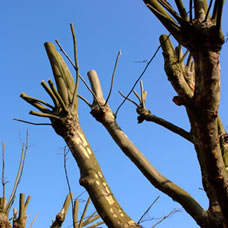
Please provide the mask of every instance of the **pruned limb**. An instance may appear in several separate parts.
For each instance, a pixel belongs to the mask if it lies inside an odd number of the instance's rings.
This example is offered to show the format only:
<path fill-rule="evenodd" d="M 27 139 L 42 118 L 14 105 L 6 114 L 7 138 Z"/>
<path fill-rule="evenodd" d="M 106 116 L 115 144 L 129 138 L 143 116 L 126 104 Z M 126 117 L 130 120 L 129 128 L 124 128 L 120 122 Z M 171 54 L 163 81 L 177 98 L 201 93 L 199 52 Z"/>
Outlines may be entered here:
<path fill-rule="evenodd" d="M 189 20 L 187 13 L 182 0 L 175 0 L 175 2 L 179 11 L 181 17 L 187 21 Z"/>
<path fill-rule="evenodd" d="M 199 222 L 203 218 L 207 216 L 207 212 L 203 209 L 195 199 L 182 189 L 178 186 L 165 177 L 160 174 L 129 139 L 119 126 L 116 121 L 113 113 L 109 106 L 107 105 L 99 109 L 99 106 L 94 103 L 91 113 L 99 122 L 101 122 L 110 134 L 116 143 L 125 154 L 138 168 L 150 182 L 152 184 L 157 188 L 181 204 L 185 209 L 195 220 Z M 90 82 L 96 81 L 97 84 L 99 80 L 98 78 L 94 79 L 94 77 Z M 96 91 L 96 93 L 102 94 L 102 91 Z M 93 74 L 93 76 L 97 76 L 97 74 Z M 95 86 L 91 85 L 92 89 Z M 104 97 L 102 102 L 103 103 L 104 101 Z"/>
<path fill-rule="evenodd" d="M 137 106 L 135 107 L 139 107 L 137 103 L 131 99 L 127 97 L 121 92 L 119 90 L 119 93 L 122 97 L 126 99 L 135 105 Z M 134 91 L 135 93 L 135 90 Z"/>
<path fill-rule="evenodd" d="M 71 105 L 70 100 L 71 93 L 75 86 L 69 86 L 68 82 L 72 79 L 65 65 L 64 61 L 60 55 L 56 50 L 53 44 L 49 43 L 45 43 L 45 45 L 55 78 L 57 90 L 51 80 L 48 81 L 50 88 L 57 99 L 59 105 L 55 106 L 55 109 L 49 113 L 42 112 L 42 109 L 40 113 L 32 111 L 30 114 L 49 118 L 56 133 L 63 138 L 71 151 L 79 167 L 81 175 L 80 180 L 80 184 L 87 190 L 96 209 L 106 224 L 110 227 L 121 228 L 125 226 L 132 228 L 138 226 L 126 213 L 120 206 L 118 202 L 115 198 L 107 182 L 104 177 L 100 167 L 92 150 L 80 126 L 78 116 L 77 107 Z M 92 92 L 95 100 L 100 99 L 97 93 Z M 99 103 L 99 105 L 104 105 Z"/>
<path fill-rule="evenodd" d="M 179 127 L 161 118 L 156 116 L 156 115 L 151 114 L 150 110 L 144 109 L 139 108 L 138 110 L 137 108 L 138 115 L 139 113 L 138 120 L 140 124 L 143 120 L 144 120 L 148 121 L 153 122 L 162 126 L 176 134 L 177 134 L 189 141 L 192 142 L 192 137 L 190 133 Z"/>
<path fill-rule="evenodd" d="M 174 49 L 170 40 L 169 40 L 167 35 L 161 35 L 160 40 L 162 47 L 165 65 L 165 69 L 167 76 L 181 100 L 181 103 L 188 103 L 189 101 L 193 96 L 193 92 L 186 80 L 184 74 L 186 74 L 183 62 L 178 61 L 178 57 L 177 54 Z M 166 42 L 163 41 L 166 40 Z"/>
<path fill-rule="evenodd" d="M 190 133 L 179 127 L 161 118 L 154 115 L 152 115 L 150 111 L 146 109 L 145 105 L 146 101 L 146 92 L 143 88 L 143 84 L 141 80 L 140 84 L 141 86 L 141 98 L 135 90 L 134 92 L 135 94 L 138 99 L 140 104 L 138 105 L 133 101 L 129 99 L 128 100 L 135 104 L 137 107 L 137 109 L 136 110 L 139 115 L 138 118 L 138 123 L 142 123 L 144 120 L 156 123 L 177 134 L 181 136 L 191 142 L 192 142 L 192 138 Z"/>
<path fill-rule="evenodd" d="M 50 110 L 43 106 L 42 104 L 46 104 L 45 105 L 52 108 L 53 109 L 54 107 L 43 101 L 39 99 L 34 98 L 27 95 L 26 95 L 23 91 L 20 95 L 21 98 L 25 100 L 25 101 L 29 103 L 36 108 L 45 113 L 50 113 Z"/>
<path fill-rule="evenodd" d="M 29 202 L 31 198 L 31 196 L 28 196 L 25 202 L 25 195 L 21 193 L 20 195 L 19 208 L 19 214 L 17 218 L 16 219 L 16 215 L 14 216 L 13 223 L 13 228 L 25 228 L 26 223 L 27 219 L 26 212 L 28 205 Z"/>
<path fill-rule="evenodd" d="M 169 16 L 167 12 L 164 14 L 158 10 L 153 6 L 154 2 L 158 2 L 155 0 L 144 0 L 147 6 L 153 13 L 161 22 L 174 37 L 179 41 L 181 41 L 182 37 L 181 36 L 181 29 L 179 25 Z M 150 3 L 153 2 L 152 4 Z"/>

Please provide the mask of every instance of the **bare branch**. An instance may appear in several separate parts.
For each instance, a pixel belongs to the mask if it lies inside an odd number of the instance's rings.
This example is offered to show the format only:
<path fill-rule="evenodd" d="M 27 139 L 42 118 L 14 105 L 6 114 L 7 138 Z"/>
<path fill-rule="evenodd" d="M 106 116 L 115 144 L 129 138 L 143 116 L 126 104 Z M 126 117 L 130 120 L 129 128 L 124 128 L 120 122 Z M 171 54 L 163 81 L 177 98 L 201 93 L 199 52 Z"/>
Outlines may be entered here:
<path fill-rule="evenodd" d="M 144 120 L 148 121 L 153 122 L 160 125 L 173 132 L 177 134 L 191 142 L 192 142 L 192 138 L 190 133 L 179 127 L 173 124 L 172 123 L 165 120 L 152 114 L 151 113 L 149 110 L 145 109 L 144 110 L 139 108 L 137 111 L 139 115 L 138 120 L 140 124 L 143 120 Z"/>
<path fill-rule="evenodd" d="M 74 202 L 73 213 L 73 226 L 74 228 L 78 228 L 78 213 L 79 205 L 79 201 L 77 198 Z"/>
<path fill-rule="evenodd" d="M 38 213 L 34 218 L 30 226 L 28 227 L 31 228 L 32 228 L 33 225 L 38 216 Z"/>
<path fill-rule="evenodd" d="M 69 148 L 68 150 L 66 145 L 64 148 L 64 170 L 66 179 L 69 192 L 70 196 L 71 196 L 72 213 L 72 217 L 73 215 L 74 209 L 74 205 L 73 201 L 72 194 L 70 194 L 72 192 L 71 189 L 70 182 L 68 177 L 67 166 L 67 159 L 66 157 L 69 152 Z"/>
<path fill-rule="evenodd" d="M 17 213 L 16 209 L 14 212 L 13 223 L 13 227 L 21 227 L 25 228 L 26 223 L 27 219 L 26 213 L 29 202 L 31 198 L 31 196 L 28 196 L 25 202 L 25 195 L 21 193 L 20 195 L 19 206 L 19 214 L 17 219 Z"/>
<path fill-rule="evenodd" d="M 23 120 L 15 118 L 12 119 L 19 122 L 22 122 L 28 124 L 42 126 L 49 126 L 52 124 L 48 123 L 36 123 Z"/>
<path fill-rule="evenodd" d="M 60 119 L 61 118 L 56 115 L 49 113 L 51 114 L 38 112 L 32 111 L 30 111 L 29 114 L 41 117 L 50 118 L 56 119 Z"/>
<path fill-rule="evenodd" d="M 15 182 L 14 187 L 11 194 L 6 208 L 7 212 L 9 212 L 9 210 L 13 204 L 14 202 L 15 197 L 18 186 L 20 183 L 24 168 L 25 161 L 27 153 L 28 145 L 28 139 L 29 135 L 27 131 L 26 137 L 26 141 L 23 145 L 22 148 L 20 164 L 18 170 L 17 176 Z"/>
<path fill-rule="evenodd" d="M 89 100 L 87 100 L 83 97 L 81 95 L 77 94 L 78 98 L 79 98 L 85 102 L 90 108 L 91 106 L 91 104 L 87 101 Z"/>
<path fill-rule="evenodd" d="M 156 198 L 148 208 L 143 214 L 139 220 L 138 220 L 137 224 L 140 224 L 145 216 L 147 214 L 148 214 L 149 211 L 152 207 L 158 200 L 160 197 L 159 195 L 157 198 L 156 196 Z"/>
<path fill-rule="evenodd" d="M 91 198 L 89 196 L 85 206 L 80 220 L 79 227 L 80 228 L 82 228 L 83 224 L 83 221 L 88 208 Z"/>
<path fill-rule="evenodd" d="M 161 191 L 168 195 L 173 199 L 181 204 L 190 215 L 197 221 L 201 218 L 207 215 L 207 213 L 195 199 L 189 194 L 184 190 L 158 172 L 133 143 L 121 129 L 116 120 L 111 109 L 109 108 L 108 104 L 102 110 L 98 110 L 95 102 L 91 112 L 91 113 L 98 121 L 102 123 L 112 137 L 116 143 L 124 153 L 136 166 L 150 182 L 152 184 Z M 99 92 L 102 93 L 101 87 Z M 99 81 L 98 77 L 95 81 Z"/>
<path fill-rule="evenodd" d="M 42 86 L 49 95 L 51 98 L 56 108 L 57 106 L 58 108 L 59 103 L 57 98 L 55 94 L 54 93 L 46 83 L 46 82 L 42 80 L 41 84 Z"/>
<path fill-rule="evenodd" d="M 114 68 L 112 76 L 111 84 L 109 93 L 105 102 L 105 106 L 107 104 L 112 92 L 114 80 L 115 74 L 116 71 L 119 58 L 120 54 L 121 56 L 121 51 L 120 49 L 117 55 Z"/>
<path fill-rule="evenodd" d="M 2 143 L 2 181 L 3 195 L 3 202 L 5 198 L 5 149 L 6 143 L 5 145 L 3 141 Z M 1 206 L 3 206 L 2 209 L 4 208 L 4 205 Z"/>
<path fill-rule="evenodd" d="M 54 84 L 50 78 L 48 81 L 49 85 L 57 99 L 62 109 L 66 112 L 67 110 L 67 108 L 64 102 L 64 101 L 59 93 L 56 89 L 54 85 Z"/>
<path fill-rule="evenodd" d="M 152 228 L 156 227 L 158 225 L 166 219 L 175 213 L 179 212 L 181 210 L 175 209 L 173 209 L 170 213 L 162 218 L 162 219 L 152 226 Z"/>
<path fill-rule="evenodd" d="M 45 104 L 47 106 L 52 108 L 53 110 L 54 108 L 54 107 L 43 101 L 29 96 L 27 95 L 23 92 L 20 95 L 20 97 L 33 106 L 38 109 L 42 112 L 47 113 L 49 113 L 52 112 L 41 104 Z"/>
<path fill-rule="evenodd" d="M 77 54 L 77 43 L 75 34 L 73 24 L 71 23 L 70 25 L 73 39 L 74 47 L 74 57 L 75 63 L 76 77 L 76 81 L 73 95 L 72 100 L 72 104 L 73 104 L 75 96 L 77 95 L 78 86 L 79 82 L 79 68 Z"/>
<path fill-rule="evenodd" d="M 126 97 L 120 90 L 119 93 L 122 97 L 127 99 L 127 100 L 131 102 L 138 107 L 139 107 L 137 103 L 131 99 Z"/>

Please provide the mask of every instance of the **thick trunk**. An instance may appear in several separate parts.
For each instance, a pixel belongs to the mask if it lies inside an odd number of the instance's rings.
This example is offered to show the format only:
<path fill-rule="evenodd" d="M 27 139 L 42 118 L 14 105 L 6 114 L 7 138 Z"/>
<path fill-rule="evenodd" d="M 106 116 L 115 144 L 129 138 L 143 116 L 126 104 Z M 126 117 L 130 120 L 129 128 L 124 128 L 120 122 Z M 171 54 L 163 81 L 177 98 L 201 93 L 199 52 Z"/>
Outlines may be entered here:
<path fill-rule="evenodd" d="M 223 159 L 220 145 L 218 129 L 218 113 L 220 94 L 220 74 L 219 55 L 219 51 L 215 50 L 209 51 L 206 44 L 204 48 L 200 48 L 192 51 L 195 63 L 195 75 L 196 79 L 195 92 L 193 102 L 189 107 L 190 108 L 189 117 L 191 123 L 193 138 L 193 140 L 201 168 L 203 181 L 205 178 L 212 189 L 221 209 L 224 219 L 225 224 L 228 226 L 228 178 Z M 208 192 L 208 195 L 214 195 Z"/>

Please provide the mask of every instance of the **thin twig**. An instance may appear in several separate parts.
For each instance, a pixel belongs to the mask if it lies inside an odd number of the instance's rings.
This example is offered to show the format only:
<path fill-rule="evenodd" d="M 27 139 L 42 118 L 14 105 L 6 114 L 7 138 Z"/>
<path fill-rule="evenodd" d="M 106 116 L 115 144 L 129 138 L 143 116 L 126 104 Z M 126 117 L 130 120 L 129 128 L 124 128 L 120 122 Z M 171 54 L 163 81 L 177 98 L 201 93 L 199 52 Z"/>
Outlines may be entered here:
<path fill-rule="evenodd" d="M 152 203 L 148 208 L 143 214 L 139 220 L 138 220 L 137 224 L 140 224 L 141 223 L 143 218 L 144 218 L 146 214 L 148 214 L 149 211 L 152 207 L 158 200 L 160 197 L 159 195 Z"/>
<path fill-rule="evenodd" d="M 26 124 L 36 125 L 43 126 L 47 126 L 48 125 L 49 126 L 53 124 L 47 123 L 36 123 L 23 120 L 15 118 L 12 119 L 19 122 L 27 123 Z"/>
<path fill-rule="evenodd" d="M 41 117 L 50 118 L 56 119 L 60 119 L 60 117 L 56 115 L 49 113 L 51 114 L 45 113 L 43 113 L 34 111 L 30 111 L 29 114 Z"/>
<path fill-rule="evenodd" d="M 139 102 L 140 103 L 141 103 L 141 99 L 138 93 L 134 90 L 133 91 Z"/>
<path fill-rule="evenodd" d="M 32 226 L 37 218 L 38 217 L 38 213 L 34 218 L 30 226 L 28 227 L 31 228 L 32 228 Z"/>
<path fill-rule="evenodd" d="M 92 106 L 85 98 L 78 94 L 77 93 L 78 98 L 80 98 L 82 100 L 90 107 Z"/>
<path fill-rule="evenodd" d="M 143 71 L 138 78 L 125 98 L 122 102 L 118 107 L 115 113 L 115 118 L 117 118 L 118 111 L 119 111 L 121 107 L 125 102 L 132 92 L 137 84 L 140 80 L 153 60 L 162 46 L 164 44 L 160 44 L 149 61 L 146 65 Z M 167 39 L 163 42 L 166 42 L 169 38 L 171 34 L 171 32 L 167 37 Z"/>
<path fill-rule="evenodd" d="M 49 95 L 51 98 L 56 108 L 57 108 L 59 103 L 58 100 L 53 92 L 50 88 L 43 79 L 41 83 L 42 86 Z"/>
<path fill-rule="evenodd" d="M 68 177 L 67 166 L 67 159 L 66 157 L 69 151 L 69 148 L 67 151 L 67 146 L 65 146 L 64 149 L 64 167 L 65 175 L 66 179 L 69 192 L 71 195 L 70 194 L 71 198 L 72 212 L 72 217 L 74 214 L 74 205 L 73 198 L 71 193 L 71 189 L 70 182 Z"/>
<path fill-rule="evenodd" d="M 5 145 L 2 141 L 2 180 L 3 194 L 3 203 L 4 205 L 5 193 L 5 176 L 4 178 L 5 172 Z"/>
<path fill-rule="evenodd" d="M 74 57 L 75 63 L 76 77 L 76 81 L 73 95 L 72 99 L 71 104 L 73 104 L 76 93 L 77 94 L 79 79 L 79 68 L 77 54 L 77 45 L 76 38 L 73 25 L 72 22 L 70 25 L 73 38 L 74 48 Z"/>
<path fill-rule="evenodd" d="M 48 83 L 52 91 L 56 97 L 62 109 L 67 112 L 67 108 L 61 96 L 55 87 L 53 82 L 50 78 L 48 81 Z"/>
<path fill-rule="evenodd" d="M 91 200 L 91 199 L 89 196 L 85 206 L 80 220 L 79 227 L 80 228 L 82 228 L 83 224 L 83 221 L 88 208 L 89 204 Z"/>
<path fill-rule="evenodd" d="M 184 55 L 183 55 L 179 61 L 179 63 L 183 62 L 185 58 L 189 52 L 189 50 L 187 50 Z"/>
<path fill-rule="evenodd" d="M 139 106 L 136 102 L 131 99 L 126 97 L 121 91 L 118 91 L 120 95 L 124 98 L 125 98 L 129 101 L 136 105 L 138 108 Z"/>
<path fill-rule="evenodd" d="M 114 68 L 112 76 L 111 84 L 110 88 L 109 93 L 105 102 L 105 106 L 107 104 L 112 92 L 114 80 L 115 74 L 117 67 L 120 54 L 121 56 L 121 51 L 120 49 L 117 55 Z"/>
<path fill-rule="evenodd" d="M 98 228 L 98 225 L 101 225 L 105 223 L 102 221 L 100 222 L 98 222 L 92 225 L 93 226 L 89 226 L 86 228 Z"/>
<path fill-rule="evenodd" d="M 21 159 L 20 164 L 18 169 L 18 173 L 15 181 L 14 187 L 10 196 L 9 201 L 7 205 L 7 210 L 9 213 L 9 210 L 12 206 L 13 205 L 16 194 L 16 193 L 18 186 L 20 183 L 24 168 L 25 161 L 27 153 L 28 145 L 28 139 L 29 135 L 27 130 L 26 137 L 26 141 L 23 145 L 21 155 Z"/>
<path fill-rule="evenodd" d="M 173 209 L 169 214 L 165 216 L 161 219 L 155 224 L 151 227 L 153 228 L 156 227 L 158 225 L 162 222 L 173 214 L 180 211 L 181 210 L 175 209 Z"/>
<path fill-rule="evenodd" d="M 86 190 L 84 191 L 77 196 L 76 199 L 79 199 L 82 195 L 86 193 L 87 191 Z"/>
<path fill-rule="evenodd" d="M 76 67 L 71 59 L 68 55 L 64 50 L 60 44 L 58 40 L 55 40 L 55 41 L 59 47 L 60 48 L 60 52 L 61 50 L 65 56 L 69 61 L 75 70 L 76 70 Z"/>

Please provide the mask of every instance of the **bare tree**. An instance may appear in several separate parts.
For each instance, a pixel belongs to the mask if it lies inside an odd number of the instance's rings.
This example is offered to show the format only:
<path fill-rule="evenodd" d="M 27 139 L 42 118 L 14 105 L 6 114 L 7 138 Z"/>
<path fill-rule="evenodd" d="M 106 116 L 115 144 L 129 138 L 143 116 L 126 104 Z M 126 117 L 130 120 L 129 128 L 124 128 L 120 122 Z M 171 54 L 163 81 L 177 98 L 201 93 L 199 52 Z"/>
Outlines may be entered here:
<path fill-rule="evenodd" d="M 220 99 L 220 66 L 219 61 L 220 51 L 225 40 L 221 28 L 221 22 L 224 0 L 210 0 L 209 4 L 204 0 L 189 1 L 188 11 L 181 0 L 175 1 L 178 12 L 165 0 L 144 0 L 146 5 L 176 40 L 179 45 L 174 49 L 168 35 L 161 35 L 160 40 L 164 58 L 164 68 L 168 78 L 177 94 L 173 99 L 175 104 L 184 106 L 186 110 L 191 127 L 189 132 L 165 120 L 153 115 L 145 108 L 146 92 L 141 83 L 141 95 L 135 92 L 140 104 L 138 104 L 131 100 L 137 107 L 138 118 L 139 122 L 146 121 L 152 121 L 183 137 L 194 145 L 197 155 L 201 170 L 203 186 L 209 200 L 209 208 L 205 209 L 189 194 L 184 190 L 158 172 L 130 140 L 117 123 L 116 116 L 108 105 L 108 98 L 104 99 L 98 76 L 94 70 L 89 70 L 88 75 L 91 86 L 90 91 L 94 98 L 92 104 L 82 98 L 91 108 L 91 114 L 104 126 L 118 146 L 130 159 L 153 185 L 179 203 L 189 213 L 199 226 L 208 228 L 223 227 L 228 227 L 228 201 L 227 144 L 227 136 L 219 116 L 218 110 Z M 62 51 L 70 61 L 76 71 L 76 82 L 73 78 L 66 64 L 60 54 L 52 43 L 44 43 L 51 64 L 57 88 L 50 79 L 47 85 L 43 80 L 41 84 L 53 101 L 53 106 L 39 99 L 34 98 L 22 93 L 21 97 L 41 112 L 30 111 L 30 114 L 49 118 L 56 133 L 62 137 L 70 149 L 80 169 L 80 183 L 88 192 L 98 212 L 106 224 L 110 227 L 140 227 L 123 210 L 115 198 L 104 176 L 93 152 L 80 126 L 78 115 L 78 90 L 79 78 L 84 81 L 79 72 L 76 41 L 73 26 L 71 26 L 74 43 L 74 62 L 70 59 L 58 43 Z M 123 100 L 130 100 L 127 94 Z M 182 55 L 182 47 L 187 51 Z"/>

